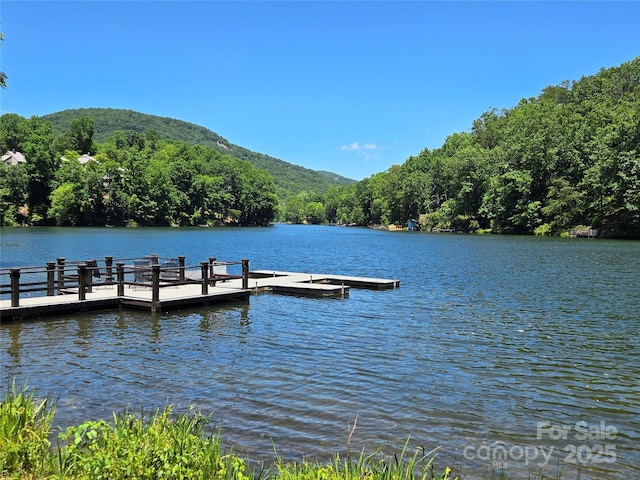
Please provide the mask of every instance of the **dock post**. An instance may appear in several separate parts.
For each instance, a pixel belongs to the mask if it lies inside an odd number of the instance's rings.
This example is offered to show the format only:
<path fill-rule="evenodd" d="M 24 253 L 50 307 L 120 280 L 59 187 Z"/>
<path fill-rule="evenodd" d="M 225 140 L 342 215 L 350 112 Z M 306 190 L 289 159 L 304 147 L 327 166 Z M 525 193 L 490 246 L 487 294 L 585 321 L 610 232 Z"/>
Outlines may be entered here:
<path fill-rule="evenodd" d="M 19 307 L 19 290 L 20 268 L 10 268 L 11 290 L 11 307 Z"/>
<path fill-rule="evenodd" d="M 47 262 L 47 296 L 53 296 L 55 293 L 54 289 L 55 283 L 55 262 Z"/>
<path fill-rule="evenodd" d="M 113 272 L 112 268 L 113 264 L 113 256 L 107 256 L 105 257 L 106 283 L 108 285 L 112 285 L 113 283 Z"/>
<path fill-rule="evenodd" d="M 242 259 L 242 288 L 244 289 L 248 289 L 249 281 L 249 271 L 250 273 L 249 264 L 249 259 Z"/>
<path fill-rule="evenodd" d="M 202 261 L 201 263 L 202 279 L 202 295 L 207 295 L 208 293 L 208 286 L 209 282 L 208 275 L 208 262 L 206 261 Z"/>
<path fill-rule="evenodd" d="M 87 260 L 86 262 L 87 266 L 86 277 L 87 291 L 88 293 L 92 293 L 93 279 L 93 275 L 94 269 L 89 265 L 97 265 L 97 261 L 95 260 Z"/>
<path fill-rule="evenodd" d="M 185 258 L 187 258 L 183 255 L 179 256 L 178 255 L 179 267 L 179 281 L 184 283 L 185 279 Z"/>
<path fill-rule="evenodd" d="M 64 265 L 65 261 L 65 257 L 59 257 L 58 259 L 57 257 L 58 279 L 58 294 L 61 294 L 61 291 L 64 287 L 64 271 L 65 267 Z"/>
<path fill-rule="evenodd" d="M 209 257 L 209 280 L 211 284 L 211 286 L 215 286 L 214 279 L 214 262 L 216 261 L 216 257 Z"/>
<path fill-rule="evenodd" d="M 124 262 L 117 262 L 116 266 L 117 272 L 117 295 L 120 297 L 124 296 Z"/>
<path fill-rule="evenodd" d="M 152 265 L 152 312 L 158 312 L 159 302 L 160 278 L 160 265 L 156 263 Z"/>
<path fill-rule="evenodd" d="M 152 265 L 158 265 L 159 263 L 159 255 L 157 254 L 151 254 L 150 257 Z"/>
<path fill-rule="evenodd" d="M 79 288 L 78 292 L 79 296 L 79 300 L 82 301 L 86 300 L 87 275 L 87 264 L 79 264 L 77 268 L 78 270 L 78 280 Z"/>

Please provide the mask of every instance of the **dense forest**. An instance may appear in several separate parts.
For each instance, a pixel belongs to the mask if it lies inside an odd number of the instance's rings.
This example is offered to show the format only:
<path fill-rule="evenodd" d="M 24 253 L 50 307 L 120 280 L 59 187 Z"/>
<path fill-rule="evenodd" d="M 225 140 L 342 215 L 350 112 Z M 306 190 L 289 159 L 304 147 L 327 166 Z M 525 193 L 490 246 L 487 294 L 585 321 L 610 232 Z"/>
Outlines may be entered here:
<path fill-rule="evenodd" d="M 640 239 L 640 57 L 576 81 L 546 87 L 537 97 L 523 99 L 510 109 L 484 111 L 472 124 L 469 131 L 451 134 L 440 148 L 423 152 L 355 184 L 317 171 L 327 182 L 303 182 L 285 161 L 268 168 L 255 155 L 200 127 L 177 133 L 186 123 L 148 116 L 142 132 L 140 123 L 122 120 L 100 130 L 109 136 L 94 138 L 94 109 L 55 113 L 56 123 L 40 118 L 25 119 L 11 114 L 0 117 L 0 150 L 17 149 L 30 161 L 13 166 L 0 165 L 0 207 L 3 225 L 34 224 L 105 224 L 190 225 L 227 223 L 265 224 L 275 219 L 297 223 L 380 224 L 403 224 L 414 218 L 423 230 L 559 235 L 574 227 L 597 228 L 600 235 Z M 139 119 L 133 111 L 101 109 L 100 114 L 125 114 Z M 96 159 L 83 165 L 76 159 L 88 151 Z M 292 180 L 296 188 L 285 187 Z"/>
<path fill-rule="evenodd" d="M 483 231 L 522 234 L 562 234 L 570 228 L 580 226 L 597 228 L 601 236 L 640 238 L 640 57 L 618 67 L 601 70 L 598 74 L 544 88 L 538 97 L 523 99 L 512 109 L 486 111 L 474 121 L 470 131 L 450 135 L 439 149 L 426 149 L 396 166 L 328 196 L 325 203 L 328 220 L 373 224 L 405 223 L 408 219 L 417 219 L 421 228 L 430 230 Z"/>
<path fill-rule="evenodd" d="M 14 114 L 5 114 L 0 119 L 2 151 L 19 151 L 28 160 L 17 165 L 0 165 L 0 209 L 3 225 L 37 224 L 78 225 L 214 225 L 221 224 L 268 225 L 277 214 L 278 200 L 272 177 L 265 171 L 257 168 L 248 162 L 224 155 L 209 147 L 162 139 L 156 132 L 117 131 L 106 143 L 97 146 L 93 141 L 93 120 L 85 116 L 72 122 L 69 131 L 54 136 L 52 124 L 35 117 L 26 119 Z M 83 159 L 80 152 L 90 152 Z"/>
<path fill-rule="evenodd" d="M 283 198 L 303 191 L 314 194 L 323 194 L 331 186 L 355 183 L 356 182 L 333 173 L 308 169 L 261 153 L 254 152 L 243 147 L 233 144 L 221 136 L 204 127 L 176 119 L 145 114 L 129 110 L 98 108 L 84 108 L 82 109 L 71 109 L 43 116 L 41 119 L 52 123 L 54 135 L 61 135 L 68 131 L 72 122 L 85 117 L 91 118 L 94 123 L 94 141 L 100 144 L 105 142 L 117 131 L 135 131 L 141 133 L 155 130 L 162 138 L 182 141 L 191 145 L 201 145 L 210 147 L 222 154 L 248 161 L 258 168 L 268 171 L 274 179 L 278 195 Z"/>

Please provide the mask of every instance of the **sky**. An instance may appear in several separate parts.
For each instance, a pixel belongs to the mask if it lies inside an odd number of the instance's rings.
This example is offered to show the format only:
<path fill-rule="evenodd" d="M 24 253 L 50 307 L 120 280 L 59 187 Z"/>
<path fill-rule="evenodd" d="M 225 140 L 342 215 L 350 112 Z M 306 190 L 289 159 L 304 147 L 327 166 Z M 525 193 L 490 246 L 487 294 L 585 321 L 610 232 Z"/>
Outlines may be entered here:
<path fill-rule="evenodd" d="M 24 117 L 40 116 L 71 108 L 119 108 L 179 119 L 206 127 L 235 144 L 308 168 L 329 171 L 357 180 L 382 172 L 427 148 L 439 148 L 451 133 L 468 131 L 484 111 L 514 107 L 520 99 L 538 96 L 544 87 L 598 73 L 599 69 L 617 66 L 640 55 L 640 1 L 536 2 L 510 1 L 249 1 L 53 1 L 1 0 L 0 5 L 0 29 L 5 35 L 0 51 L 0 70 L 8 74 L 7 89 L 0 91 L 0 113 L 16 113 Z"/>

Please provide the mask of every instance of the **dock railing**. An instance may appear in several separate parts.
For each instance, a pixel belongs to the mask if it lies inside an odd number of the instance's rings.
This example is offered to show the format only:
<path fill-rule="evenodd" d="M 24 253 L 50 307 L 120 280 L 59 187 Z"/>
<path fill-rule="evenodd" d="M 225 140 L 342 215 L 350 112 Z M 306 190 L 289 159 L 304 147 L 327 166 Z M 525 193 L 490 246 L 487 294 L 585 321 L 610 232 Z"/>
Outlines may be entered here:
<path fill-rule="evenodd" d="M 154 255 L 144 257 L 115 259 L 109 255 L 103 260 L 67 261 L 63 258 L 58 258 L 56 262 L 47 262 L 45 267 L 35 266 L 0 268 L 0 299 L 10 295 L 11 307 L 20 307 L 20 299 L 26 297 L 51 296 L 69 294 L 77 294 L 79 300 L 86 300 L 86 293 L 92 293 L 94 288 L 117 288 L 116 296 L 125 296 L 125 287 L 136 288 L 150 288 L 152 292 L 152 303 L 159 302 L 161 288 L 190 284 L 202 284 L 202 295 L 207 295 L 210 286 L 215 286 L 217 282 L 235 279 L 242 279 L 242 289 L 248 289 L 249 267 L 249 260 L 233 261 L 219 261 L 213 256 L 197 265 L 187 266 L 185 261 L 186 257 L 164 258 Z M 241 265 L 241 274 L 231 274 L 227 272 L 227 267 L 233 268 Z M 187 274 L 199 271 L 199 275 Z"/>

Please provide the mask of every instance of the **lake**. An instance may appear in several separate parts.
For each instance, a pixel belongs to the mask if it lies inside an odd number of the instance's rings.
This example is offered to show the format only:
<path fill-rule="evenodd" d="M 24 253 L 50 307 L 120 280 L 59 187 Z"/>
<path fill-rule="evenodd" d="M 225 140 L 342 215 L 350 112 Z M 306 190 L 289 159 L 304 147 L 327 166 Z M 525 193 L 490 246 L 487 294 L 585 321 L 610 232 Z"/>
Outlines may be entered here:
<path fill-rule="evenodd" d="M 151 411 L 172 404 L 177 412 L 191 407 L 210 415 L 225 444 L 256 463 L 273 459 L 275 450 L 286 459 L 317 458 L 324 461 L 334 452 L 346 453 L 350 427 L 358 420 L 351 442 L 351 451 L 400 451 L 405 443 L 428 450 L 439 447 L 437 465 L 469 478 L 487 478 L 487 472 L 503 469 L 512 478 L 529 478 L 542 472 L 555 478 L 560 469 L 564 478 L 640 478 L 640 242 L 505 236 L 483 236 L 380 231 L 363 228 L 277 225 L 266 228 L 183 229 L 57 228 L 2 229 L 1 266 L 42 265 L 61 256 L 71 260 L 136 257 L 154 253 L 167 258 L 185 254 L 190 265 L 212 256 L 229 261 L 250 258 L 251 268 L 400 279 L 401 288 L 387 291 L 352 290 L 347 299 L 314 299 L 266 294 L 251 297 L 250 302 L 156 314 L 124 310 L 96 312 L 0 325 L 0 388 L 6 390 L 15 377 L 18 386 L 26 382 L 41 396 L 57 399 L 56 424 L 63 428 L 91 418 L 111 418 L 113 412 L 127 409 Z"/>

